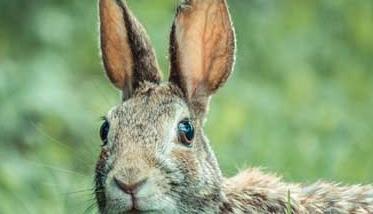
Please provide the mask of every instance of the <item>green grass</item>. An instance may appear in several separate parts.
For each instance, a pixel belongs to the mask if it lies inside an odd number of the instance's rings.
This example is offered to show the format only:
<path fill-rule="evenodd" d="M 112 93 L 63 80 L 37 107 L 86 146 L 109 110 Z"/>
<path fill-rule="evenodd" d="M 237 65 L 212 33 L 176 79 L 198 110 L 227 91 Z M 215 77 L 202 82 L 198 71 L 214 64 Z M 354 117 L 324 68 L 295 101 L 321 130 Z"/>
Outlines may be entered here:
<path fill-rule="evenodd" d="M 291 198 L 291 196 L 290 189 L 289 191 L 288 189 L 287 199 L 286 214 L 292 214 Z"/>

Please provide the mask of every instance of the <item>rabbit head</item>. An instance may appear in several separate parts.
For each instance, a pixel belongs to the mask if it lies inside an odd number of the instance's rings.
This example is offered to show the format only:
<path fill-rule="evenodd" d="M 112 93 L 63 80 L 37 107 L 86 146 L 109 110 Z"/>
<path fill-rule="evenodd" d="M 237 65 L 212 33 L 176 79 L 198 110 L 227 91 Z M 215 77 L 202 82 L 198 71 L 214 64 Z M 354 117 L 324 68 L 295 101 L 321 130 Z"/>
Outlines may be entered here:
<path fill-rule="evenodd" d="M 161 83 L 161 77 L 155 55 L 144 29 L 129 10 L 125 2 L 118 0 L 99 0 L 101 50 L 103 62 L 108 79 L 122 92 L 122 102 L 107 113 L 99 134 L 103 142 L 102 150 L 96 166 L 95 191 L 98 206 L 101 213 L 151 212 L 160 213 L 196 213 L 216 211 L 222 198 L 222 176 L 214 154 L 211 150 L 203 131 L 203 123 L 210 97 L 227 79 L 233 68 L 235 44 L 234 32 L 225 0 L 193 0 L 185 1 L 178 7 L 170 38 L 170 77 L 168 82 Z"/>

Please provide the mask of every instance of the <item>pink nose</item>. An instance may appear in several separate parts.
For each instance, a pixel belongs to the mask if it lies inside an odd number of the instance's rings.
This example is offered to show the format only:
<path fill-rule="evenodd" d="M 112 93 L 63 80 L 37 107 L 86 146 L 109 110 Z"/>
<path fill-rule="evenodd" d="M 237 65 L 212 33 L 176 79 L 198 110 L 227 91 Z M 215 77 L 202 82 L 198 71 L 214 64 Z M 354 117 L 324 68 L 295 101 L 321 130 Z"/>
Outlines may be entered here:
<path fill-rule="evenodd" d="M 137 193 L 146 182 L 147 180 L 147 178 L 143 179 L 138 182 L 134 183 L 126 183 L 122 181 L 124 180 L 119 179 L 115 177 L 114 176 L 114 181 L 119 188 L 123 191 L 128 194 L 133 194 Z"/>

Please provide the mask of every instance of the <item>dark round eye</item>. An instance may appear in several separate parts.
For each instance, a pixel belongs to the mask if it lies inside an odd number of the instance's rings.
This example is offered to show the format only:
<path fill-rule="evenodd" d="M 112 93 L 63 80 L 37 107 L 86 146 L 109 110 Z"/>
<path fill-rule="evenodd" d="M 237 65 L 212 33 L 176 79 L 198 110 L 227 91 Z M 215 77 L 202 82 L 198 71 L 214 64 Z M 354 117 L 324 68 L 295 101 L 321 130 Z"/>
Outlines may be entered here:
<path fill-rule="evenodd" d="M 195 134 L 193 125 L 191 121 L 187 119 L 186 119 L 182 121 L 178 124 L 178 135 L 179 139 L 183 144 L 187 146 L 191 146 L 193 141 L 194 137 Z"/>
<path fill-rule="evenodd" d="M 108 134 L 110 127 L 109 123 L 106 119 L 102 125 L 101 124 L 100 133 L 100 137 L 103 143 L 103 145 L 106 145 L 107 144 L 107 140 Z"/>

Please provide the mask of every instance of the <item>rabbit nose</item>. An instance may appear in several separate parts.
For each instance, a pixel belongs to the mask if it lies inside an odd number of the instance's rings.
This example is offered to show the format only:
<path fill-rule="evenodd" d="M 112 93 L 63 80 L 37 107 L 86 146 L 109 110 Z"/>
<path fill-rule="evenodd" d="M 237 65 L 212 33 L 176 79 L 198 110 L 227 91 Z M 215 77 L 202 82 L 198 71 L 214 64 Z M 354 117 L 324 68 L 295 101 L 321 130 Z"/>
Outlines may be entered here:
<path fill-rule="evenodd" d="M 114 177 L 114 181 L 117 186 L 123 191 L 128 194 L 133 194 L 137 193 L 146 182 L 147 180 L 147 178 L 141 180 L 135 183 L 126 183 L 122 180 L 117 178 L 118 177 Z"/>

